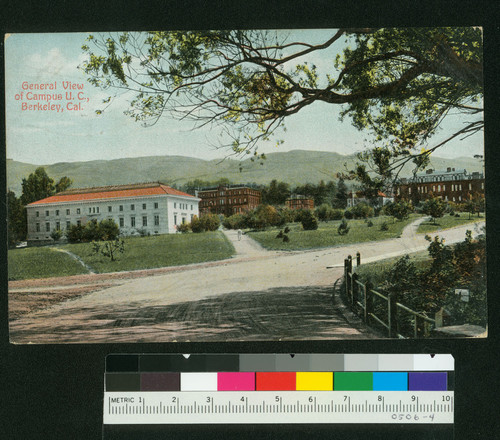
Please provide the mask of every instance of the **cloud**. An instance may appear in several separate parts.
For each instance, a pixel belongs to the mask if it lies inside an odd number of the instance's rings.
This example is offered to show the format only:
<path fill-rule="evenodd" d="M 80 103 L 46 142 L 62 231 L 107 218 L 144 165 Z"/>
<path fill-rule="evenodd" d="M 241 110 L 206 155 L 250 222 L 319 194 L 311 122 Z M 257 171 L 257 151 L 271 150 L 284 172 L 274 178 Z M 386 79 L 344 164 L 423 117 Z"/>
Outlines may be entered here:
<path fill-rule="evenodd" d="M 26 57 L 26 64 L 37 73 L 46 76 L 56 76 L 75 75 L 78 71 L 77 69 L 79 64 L 83 61 L 85 55 L 81 54 L 76 58 L 70 60 L 64 56 L 58 48 L 55 47 L 44 53 L 35 53 Z"/>

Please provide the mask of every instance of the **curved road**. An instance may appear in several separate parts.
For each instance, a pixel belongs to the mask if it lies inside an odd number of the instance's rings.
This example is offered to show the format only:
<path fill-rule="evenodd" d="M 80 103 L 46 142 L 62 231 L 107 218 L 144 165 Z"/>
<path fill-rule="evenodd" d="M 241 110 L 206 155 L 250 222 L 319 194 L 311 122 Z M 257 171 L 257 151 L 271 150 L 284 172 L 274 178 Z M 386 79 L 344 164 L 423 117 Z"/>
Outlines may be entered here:
<path fill-rule="evenodd" d="M 423 235 L 415 232 L 421 219 L 406 227 L 401 238 L 300 252 L 268 252 L 245 235 L 238 241 L 235 231 L 224 232 L 235 243 L 236 256 L 229 260 L 192 266 L 172 268 L 168 273 L 134 279 L 121 279 L 94 292 L 53 306 L 44 310 L 26 314 L 10 323 L 11 340 L 18 343 L 101 342 L 146 342 L 325 339 L 375 338 L 362 324 L 355 321 L 348 323 L 332 302 L 333 283 L 342 275 L 343 259 L 360 251 L 363 263 L 427 249 L 428 244 Z M 474 224 L 438 232 L 449 244 L 463 240 L 467 229 L 474 229 Z M 475 233 L 479 232 L 480 224 L 476 224 Z"/>

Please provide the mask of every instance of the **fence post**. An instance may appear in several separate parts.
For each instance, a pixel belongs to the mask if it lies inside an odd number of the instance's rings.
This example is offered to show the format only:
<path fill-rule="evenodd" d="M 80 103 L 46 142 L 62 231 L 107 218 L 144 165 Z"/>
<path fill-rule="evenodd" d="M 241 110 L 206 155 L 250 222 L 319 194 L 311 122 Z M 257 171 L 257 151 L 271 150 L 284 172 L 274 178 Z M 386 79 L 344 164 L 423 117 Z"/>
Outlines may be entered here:
<path fill-rule="evenodd" d="M 368 281 L 365 286 L 365 300 L 364 307 L 365 305 L 364 312 L 364 321 L 365 323 L 369 323 L 370 319 L 370 313 L 373 313 L 373 296 L 372 291 L 371 293 L 373 287 L 372 283 Z"/>
<path fill-rule="evenodd" d="M 397 299 L 397 293 L 389 293 L 388 298 L 388 319 L 389 333 L 389 337 L 393 338 L 397 338 L 397 305 L 396 307 Z"/>
<path fill-rule="evenodd" d="M 353 289 L 352 276 L 353 272 L 352 265 L 352 256 L 348 254 L 347 261 L 347 265 L 348 275 L 347 282 L 348 288 L 350 295 L 352 305 L 353 303 Z"/>
<path fill-rule="evenodd" d="M 359 250 L 356 255 L 356 265 L 359 266 L 361 265 L 361 256 Z"/>
<path fill-rule="evenodd" d="M 355 307 L 357 303 L 358 299 L 358 289 L 359 287 L 356 281 L 358 280 L 359 276 L 357 273 L 353 273 L 351 278 L 352 282 L 352 303 L 353 307 Z"/>
<path fill-rule="evenodd" d="M 350 298 L 349 285 L 349 281 L 348 264 L 348 260 L 346 257 L 344 260 L 344 271 L 345 289 L 346 297 L 349 298 Z"/>

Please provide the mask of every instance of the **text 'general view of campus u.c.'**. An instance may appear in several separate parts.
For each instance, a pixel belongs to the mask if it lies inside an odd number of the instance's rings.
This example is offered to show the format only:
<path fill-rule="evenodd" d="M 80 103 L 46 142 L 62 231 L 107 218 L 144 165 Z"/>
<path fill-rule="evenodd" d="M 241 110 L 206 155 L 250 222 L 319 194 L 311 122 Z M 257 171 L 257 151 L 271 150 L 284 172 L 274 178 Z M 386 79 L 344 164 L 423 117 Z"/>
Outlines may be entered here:
<path fill-rule="evenodd" d="M 44 34 L 32 45 L 34 34 L 13 34 L 6 41 L 7 170 L 9 313 L 10 340 L 16 343 L 189 342 L 460 338 L 486 337 L 487 331 L 485 171 L 483 129 L 482 29 L 472 28 L 405 28 L 268 31 L 129 32 L 104 34 Z"/>

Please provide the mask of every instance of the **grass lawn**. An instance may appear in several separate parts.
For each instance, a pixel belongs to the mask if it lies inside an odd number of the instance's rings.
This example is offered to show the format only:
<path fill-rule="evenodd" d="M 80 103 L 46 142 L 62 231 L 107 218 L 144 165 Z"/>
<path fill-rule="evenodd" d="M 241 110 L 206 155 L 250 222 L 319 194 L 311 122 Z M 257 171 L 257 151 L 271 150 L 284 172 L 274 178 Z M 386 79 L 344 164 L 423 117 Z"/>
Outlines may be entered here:
<path fill-rule="evenodd" d="M 126 251 L 122 254 L 118 253 L 117 260 L 112 262 L 108 257 L 92 254 L 92 243 L 68 244 L 60 247 L 77 255 L 87 264 L 99 273 L 146 269 L 205 262 L 229 258 L 235 251 L 232 245 L 220 231 L 195 234 L 191 233 L 187 234 L 172 234 L 144 237 L 124 237 Z"/>
<path fill-rule="evenodd" d="M 17 280 L 43 278 L 74 275 L 86 273 L 88 272 L 82 265 L 66 254 L 47 247 L 33 247 L 35 248 L 13 249 L 8 251 L 8 274 L 9 280 Z"/>
<path fill-rule="evenodd" d="M 421 223 L 416 233 L 427 233 L 455 227 L 470 223 L 472 223 L 485 220 L 484 214 L 479 217 L 473 216 L 469 219 L 469 213 L 460 213 L 460 217 L 457 217 L 446 214 L 442 217 L 436 219 L 436 224 L 434 224 L 430 221 L 425 221 Z"/>
<path fill-rule="evenodd" d="M 369 219 L 374 223 L 370 228 L 365 220 L 348 220 L 348 225 L 350 228 L 348 235 L 339 235 L 337 231 L 339 225 L 342 221 L 319 222 L 319 226 L 317 230 L 311 231 L 304 231 L 300 223 L 289 224 L 290 231 L 288 234 L 290 241 L 285 243 L 281 239 L 277 239 L 276 236 L 281 228 L 273 228 L 263 231 L 256 231 L 248 232 L 248 234 L 266 248 L 276 250 L 298 250 L 328 247 L 361 242 L 376 241 L 399 237 L 405 226 L 420 217 L 418 214 L 412 214 L 409 219 L 402 221 L 394 221 L 392 217 L 382 216 Z M 388 226 L 388 231 L 382 231 L 381 226 L 385 221 Z"/>

